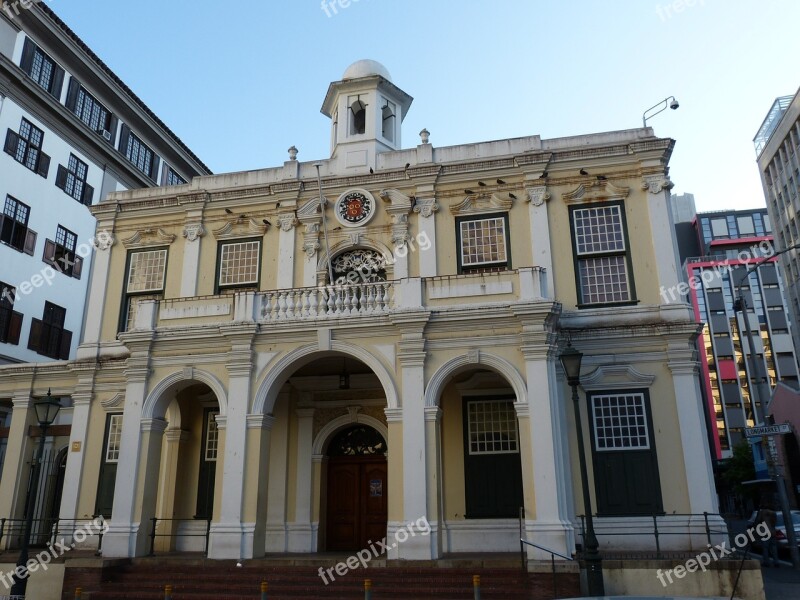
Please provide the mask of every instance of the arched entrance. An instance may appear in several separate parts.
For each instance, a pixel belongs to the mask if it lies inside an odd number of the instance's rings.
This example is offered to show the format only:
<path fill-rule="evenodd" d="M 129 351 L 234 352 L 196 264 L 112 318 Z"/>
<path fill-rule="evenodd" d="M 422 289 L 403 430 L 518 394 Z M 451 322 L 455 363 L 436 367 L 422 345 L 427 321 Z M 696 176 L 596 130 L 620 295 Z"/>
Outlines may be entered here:
<path fill-rule="evenodd" d="M 361 424 L 339 431 L 328 444 L 326 537 L 328 550 L 356 550 L 368 547 L 368 543 L 385 538 L 387 525 L 387 445 L 382 435 L 371 427 Z"/>

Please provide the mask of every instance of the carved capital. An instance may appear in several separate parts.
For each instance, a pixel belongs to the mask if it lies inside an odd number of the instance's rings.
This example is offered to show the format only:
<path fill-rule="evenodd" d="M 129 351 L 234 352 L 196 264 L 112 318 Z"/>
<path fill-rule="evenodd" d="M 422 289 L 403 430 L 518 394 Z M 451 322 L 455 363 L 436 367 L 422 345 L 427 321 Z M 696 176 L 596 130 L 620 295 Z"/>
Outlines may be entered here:
<path fill-rule="evenodd" d="M 658 174 L 656 175 L 648 175 L 643 177 L 641 189 L 647 191 L 652 194 L 657 194 L 666 189 L 667 190 L 671 189 L 674 185 L 668 177 L 662 174 Z"/>
<path fill-rule="evenodd" d="M 97 250 L 102 251 L 106 251 L 110 249 L 115 243 L 115 239 L 113 235 L 106 231 L 102 230 L 97 233 L 92 239 L 92 244 Z"/>
<path fill-rule="evenodd" d="M 429 218 L 441 208 L 434 198 L 417 198 L 413 211 L 424 218 Z"/>
<path fill-rule="evenodd" d="M 285 232 L 289 232 L 300 223 L 293 212 L 279 215 L 278 220 L 280 229 Z"/>
<path fill-rule="evenodd" d="M 204 228 L 202 224 L 198 223 L 185 225 L 182 234 L 185 239 L 189 242 L 195 242 L 206 233 Z"/>
<path fill-rule="evenodd" d="M 526 189 L 529 202 L 534 206 L 541 206 L 551 198 L 551 194 L 547 190 L 546 186 L 538 186 L 532 187 Z"/>

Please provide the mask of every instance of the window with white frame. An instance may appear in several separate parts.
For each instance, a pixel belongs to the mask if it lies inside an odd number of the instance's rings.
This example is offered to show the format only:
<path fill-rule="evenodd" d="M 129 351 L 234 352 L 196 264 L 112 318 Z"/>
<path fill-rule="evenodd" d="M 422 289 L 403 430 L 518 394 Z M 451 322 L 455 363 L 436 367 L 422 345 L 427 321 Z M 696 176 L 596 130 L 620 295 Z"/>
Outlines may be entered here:
<path fill-rule="evenodd" d="M 467 404 L 467 429 L 469 455 L 485 454 L 519 453 L 518 432 L 516 414 L 512 400 L 493 400 L 470 400 Z"/>
<path fill-rule="evenodd" d="M 157 299 L 161 297 L 164 286 L 167 256 L 167 249 L 158 249 L 154 250 L 137 251 L 129 253 L 129 262 L 124 293 L 123 310 L 120 326 L 120 331 L 126 331 L 135 321 L 135 315 L 138 300 L 150 298 Z"/>
<path fill-rule="evenodd" d="M 507 214 L 476 217 L 466 217 L 457 219 L 457 241 L 459 248 L 459 272 L 465 272 L 487 270 L 503 270 L 508 268 L 509 261 L 508 219 Z"/>
<path fill-rule="evenodd" d="M 650 442 L 644 393 L 625 393 L 623 394 L 599 394 L 591 396 L 591 405 L 596 451 L 633 450 L 645 450 L 650 448 Z"/>
<path fill-rule="evenodd" d="M 216 461 L 218 454 L 219 431 L 217 426 L 216 417 L 220 414 L 217 412 L 208 412 L 207 415 L 205 449 L 205 461 Z"/>
<path fill-rule="evenodd" d="M 248 241 L 224 242 L 220 244 L 219 253 L 219 266 L 217 284 L 218 289 L 236 287 L 250 287 L 257 286 L 259 280 L 260 240 L 246 240 Z"/>
<path fill-rule="evenodd" d="M 578 207 L 571 210 L 573 242 L 576 254 L 576 269 L 578 277 L 579 304 L 590 305 L 629 302 L 633 300 L 633 293 L 626 236 L 623 205 L 619 204 L 605 204 L 598 206 Z"/>
<path fill-rule="evenodd" d="M 109 463 L 117 463 L 119 459 L 121 445 L 122 425 L 123 414 L 115 414 L 109 416 L 109 420 L 107 442 L 105 452 L 105 461 Z"/>

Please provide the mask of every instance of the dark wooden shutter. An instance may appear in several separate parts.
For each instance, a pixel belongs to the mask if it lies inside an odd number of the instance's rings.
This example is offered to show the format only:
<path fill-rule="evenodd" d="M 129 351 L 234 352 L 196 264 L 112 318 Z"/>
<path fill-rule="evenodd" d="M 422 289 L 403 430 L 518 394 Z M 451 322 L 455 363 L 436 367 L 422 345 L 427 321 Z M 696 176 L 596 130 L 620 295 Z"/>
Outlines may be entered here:
<path fill-rule="evenodd" d="M 60 342 L 61 342 L 59 355 L 58 358 L 65 360 L 69 359 L 71 343 L 72 339 L 72 332 L 67 330 L 62 330 Z"/>
<path fill-rule="evenodd" d="M 24 253 L 32 256 L 34 255 L 37 237 L 37 233 L 29 228 L 26 233 L 25 241 L 23 249 Z"/>
<path fill-rule="evenodd" d="M 160 178 L 159 185 L 163 186 L 167 186 L 167 179 L 169 170 L 169 166 L 165 161 L 164 163 L 164 167 Z"/>
<path fill-rule="evenodd" d="M 84 182 L 84 187 L 81 201 L 83 205 L 89 206 L 92 204 L 94 189 L 93 187 L 85 183 Z"/>
<path fill-rule="evenodd" d="M 55 184 L 57 188 L 64 190 L 66 186 L 68 172 L 65 166 L 59 164 L 58 166 Z"/>
<path fill-rule="evenodd" d="M 158 176 L 159 167 L 161 160 L 159 156 L 154 153 L 151 168 L 150 178 L 156 181 Z"/>
<path fill-rule="evenodd" d="M 81 275 L 82 269 L 83 258 L 79 256 L 75 256 L 74 261 L 72 273 L 72 277 L 77 278 L 75 279 L 80 279 Z"/>
<path fill-rule="evenodd" d="M 111 516 L 112 512 L 117 468 L 117 462 L 110 462 L 106 461 L 111 419 L 114 415 L 107 415 L 106 420 L 105 431 L 102 449 L 102 459 L 100 465 L 95 511 L 95 515 L 102 515 L 108 520 Z"/>
<path fill-rule="evenodd" d="M 118 149 L 123 155 L 127 156 L 127 148 L 129 137 L 131 133 L 130 129 L 124 122 L 121 127 L 121 131 L 119 144 Z"/>
<path fill-rule="evenodd" d="M 9 325 L 7 343 L 14 345 L 18 345 L 23 321 L 23 314 L 12 310 Z"/>
<path fill-rule="evenodd" d="M 51 95 L 57 100 L 60 100 L 61 94 L 63 88 L 63 84 L 65 73 L 64 69 L 63 69 L 57 65 L 54 65 L 54 69 L 53 78 L 50 91 Z"/>
<path fill-rule="evenodd" d="M 66 107 L 73 112 L 75 112 L 77 100 L 78 93 L 80 86 L 79 81 L 73 76 L 71 76 L 68 88 L 68 91 L 65 103 Z"/>
<path fill-rule="evenodd" d="M 114 146 L 116 140 L 115 140 L 117 132 L 118 122 L 118 118 L 112 114 L 110 116 L 110 124 L 109 124 L 111 136 L 110 140 L 108 140 L 112 147 Z"/>
<path fill-rule="evenodd" d="M 27 348 L 34 351 L 39 352 L 42 345 L 42 334 L 43 324 L 41 320 L 32 318 L 29 338 Z"/>
<path fill-rule="evenodd" d="M 40 152 L 38 163 L 37 173 L 41 176 L 46 179 L 48 176 L 49 168 L 51 160 L 50 156 L 42 152 Z"/>
<path fill-rule="evenodd" d="M 21 56 L 20 68 L 29 75 L 31 74 L 36 45 L 32 42 L 30 38 L 26 38 L 24 43 L 22 57 Z"/>
<path fill-rule="evenodd" d="M 4 146 L 4 151 L 12 156 L 16 157 L 17 147 L 18 149 L 19 138 L 18 134 L 10 129 L 9 128 L 6 138 Z"/>
<path fill-rule="evenodd" d="M 55 265 L 56 243 L 52 240 L 46 238 L 43 255 L 43 261 L 51 265 Z"/>

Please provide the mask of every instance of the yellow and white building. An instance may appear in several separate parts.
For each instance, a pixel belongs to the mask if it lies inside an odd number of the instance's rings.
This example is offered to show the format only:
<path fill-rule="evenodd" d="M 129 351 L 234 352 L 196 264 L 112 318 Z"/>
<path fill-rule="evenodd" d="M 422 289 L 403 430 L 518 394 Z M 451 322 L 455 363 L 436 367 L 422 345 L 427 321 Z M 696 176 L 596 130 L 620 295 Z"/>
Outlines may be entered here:
<path fill-rule="evenodd" d="M 391 547 L 388 558 L 423 560 L 461 551 L 517 551 L 520 506 L 527 538 L 560 552 L 574 551 L 582 509 L 572 398 L 557 359 L 568 338 L 584 355 L 581 400 L 592 493 L 601 545 L 649 547 L 652 538 L 603 537 L 603 532 L 652 522 L 652 515 L 717 513 L 693 344 L 699 329 L 687 304 L 665 302 L 659 290 L 680 284 L 668 195 L 668 164 L 674 143 L 645 128 L 547 140 L 534 136 L 435 149 L 424 129 L 419 146 L 401 148 L 401 124 L 412 102 L 378 62 L 358 61 L 329 87 L 322 110 L 332 119 L 330 159 L 303 163 L 291 147 L 289 160 L 276 168 L 195 178 L 185 185 L 113 193 L 92 209 L 98 223 L 86 321 L 76 361 L 0 368 L 0 401 L 11 410 L 7 453 L 0 483 L 0 516 L 19 517 L 24 509 L 28 464 L 36 443 L 32 402 L 48 393 L 66 399 L 54 445 L 67 450 L 58 514 L 66 522 L 103 514 L 111 520 L 101 548 L 106 558 L 147 554 L 153 518 L 158 519 L 157 549 L 202 550 L 207 526 L 211 558 L 248 558 L 273 553 L 356 550 L 425 517 L 433 530 Z M 687 534 L 663 542 L 683 549 L 699 542 Z M 702 516 L 679 520 L 702 534 Z"/>

